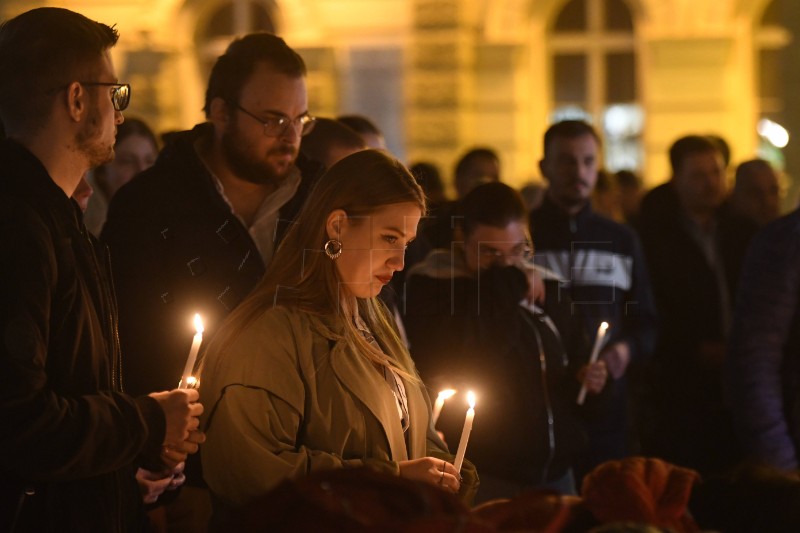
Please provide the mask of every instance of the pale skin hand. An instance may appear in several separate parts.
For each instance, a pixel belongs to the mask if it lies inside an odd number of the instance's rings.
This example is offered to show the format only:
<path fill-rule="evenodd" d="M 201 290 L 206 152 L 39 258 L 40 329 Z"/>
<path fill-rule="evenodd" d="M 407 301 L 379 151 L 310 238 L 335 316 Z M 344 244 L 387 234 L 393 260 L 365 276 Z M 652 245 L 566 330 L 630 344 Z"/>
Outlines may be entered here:
<path fill-rule="evenodd" d="M 184 467 L 184 463 L 179 463 L 177 466 L 165 472 L 154 472 L 143 469 L 138 469 L 135 476 L 141 492 L 145 504 L 155 503 L 160 495 L 167 490 L 173 490 L 179 487 L 185 482 Z"/>
<path fill-rule="evenodd" d="M 460 486 L 460 476 L 453 465 L 441 459 L 430 457 L 425 457 L 417 459 L 398 462 L 401 477 L 424 482 L 441 487 L 454 493 L 458 493 Z"/>
<path fill-rule="evenodd" d="M 170 447 L 177 448 L 182 443 L 189 438 L 191 432 L 197 430 L 199 426 L 199 417 L 203 411 L 203 406 L 199 402 L 199 392 L 194 389 L 176 389 L 168 392 L 153 393 L 149 395 L 158 401 L 164 412 L 166 421 L 166 430 L 164 444 Z"/>
<path fill-rule="evenodd" d="M 600 358 L 606 362 L 609 372 L 613 379 L 620 379 L 625 373 L 630 360 L 630 348 L 627 342 L 617 342 L 604 349 Z"/>
<path fill-rule="evenodd" d="M 528 283 L 527 291 L 525 297 L 525 301 L 529 304 L 537 303 L 538 304 L 543 305 L 545 301 L 545 285 L 541 276 L 536 275 L 535 269 L 519 261 L 514 263 L 514 265 L 521 270 L 526 276 Z"/>
<path fill-rule="evenodd" d="M 185 461 L 189 455 L 197 452 L 200 444 L 204 443 L 206 439 L 205 435 L 202 431 L 196 430 L 189 433 L 187 439 L 178 444 L 164 445 L 160 456 L 162 460 L 167 467 L 172 468 Z"/>
<path fill-rule="evenodd" d="M 585 385 L 588 393 L 593 394 L 599 394 L 603 389 L 607 381 L 608 374 L 605 361 L 600 360 L 594 363 L 585 365 L 578 371 L 578 380 Z"/>

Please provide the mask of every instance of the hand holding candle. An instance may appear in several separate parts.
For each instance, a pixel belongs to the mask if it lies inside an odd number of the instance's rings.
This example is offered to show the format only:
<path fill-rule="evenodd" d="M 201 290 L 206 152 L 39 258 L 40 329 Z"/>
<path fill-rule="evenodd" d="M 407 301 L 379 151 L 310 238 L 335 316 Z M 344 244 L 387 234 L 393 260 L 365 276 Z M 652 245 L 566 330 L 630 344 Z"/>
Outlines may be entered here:
<path fill-rule="evenodd" d="M 195 377 L 191 375 L 193 371 L 202 340 L 204 328 L 202 320 L 199 314 L 195 314 L 194 321 L 196 331 L 182 376 L 179 384 L 179 388 L 188 388 L 195 385 L 197 381 Z"/>
<path fill-rule="evenodd" d="M 456 392 L 456 390 L 450 389 L 446 389 L 439 392 L 433 408 L 432 415 L 432 423 L 434 427 L 435 427 L 443 407 L 446 400 L 453 396 Z"/>
<path fill-rule="evenodd" d="M 589 363 L 590 365 L 596 362 L 608 329 L 609 325 L 607 322 L 602 322 L 599 326 L 594 345 L 590 356 Z M 587 389 L 585 383 L 581 387 L 577 400 L 578 405 L 583 405 L 587 393 Z"/>
<path fill-rule="evenodd" d="M 460 472 L 463 462 L 467 445 L 471 430 L 475 414 L 474 407 L 475 407 L 476 399 L 474 394 L 471 390 L 468 394 L 468 402 L 470 406 L 467 411 L 465 420 L 454 463 L 456 471 Z"/>

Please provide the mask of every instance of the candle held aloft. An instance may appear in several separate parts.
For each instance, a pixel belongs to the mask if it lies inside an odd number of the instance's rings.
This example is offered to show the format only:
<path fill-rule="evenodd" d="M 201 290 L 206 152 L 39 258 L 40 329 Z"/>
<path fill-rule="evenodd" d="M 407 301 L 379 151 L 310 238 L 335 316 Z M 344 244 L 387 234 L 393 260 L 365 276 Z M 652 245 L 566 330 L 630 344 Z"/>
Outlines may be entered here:
<path fill-rule="evenodd" d="M 435 427 L 444 405 L 445 401 L 454 395 L 458 391 L 451 389 L 446 389 L 439 392 L 433 408 L 432 415 L 432 422 Z"/>
<path fill-rule="evenodd" d="M 196 381 L 191 375 L 193 371 L 202 340 L 204 328 L 202 320 L 199 314 L 195 314 L 194 318 L 194 322 L 196 330 L 183 373 L 179 384 L 179 388 L 189 388 L 192 383 L 196 383 Z"/>
<path fill-rule="evenodd" d="M 460 472 L 464 459 L 467 445 L 472 427 L 475 414 L 475 410 L 474 409 L 476 401 L 474 393 L 471 390 L 468 394 L 468 402 L 470 406 L 467 411 L 465 421 L 454 462 L 454 466 L 457 471 Z"/>
<path fill-rule="evenodd" d="M 608 329 L 609 325 L 607 322 L 602 322 L 599 327 L 590 357 L 589 362 L 590 365 L 596 362 Z M 587 392 L 584 378 L 584 382 L 580 390 L 577 400 L 578 405 L 582 405 L 584 403 Z"/>

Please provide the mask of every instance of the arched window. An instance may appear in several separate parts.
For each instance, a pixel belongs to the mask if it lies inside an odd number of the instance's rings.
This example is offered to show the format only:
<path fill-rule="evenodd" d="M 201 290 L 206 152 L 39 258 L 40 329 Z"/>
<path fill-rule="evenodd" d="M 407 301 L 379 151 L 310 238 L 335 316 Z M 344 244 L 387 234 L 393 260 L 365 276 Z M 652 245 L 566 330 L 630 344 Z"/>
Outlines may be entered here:
<path fill-rule="evenodd" d="M 245 0 L 228 0 L 214 5 L 205 11 L 198 21 L 195 37 L 203 80 L 207 79 L 213 65 L 234 38 L 257 31 L 277 32 L 273 20 L 274 5 L 271 1 Z"/>
<path fill-rule="evenodd" d="M 553 105 L 550 116 L 552 122 L 569 118 L 581 118 L 593 123 L 604 137 L 606 167 L 610 170 L 639 169 L 642 163 L 641 135 L 643 128 L 643 113 L 638 101 L 635 45 L 632 14 L 624 0 L 569 0 L 557 15 L 550 29 L 549 46 L 551 64 Z"/>

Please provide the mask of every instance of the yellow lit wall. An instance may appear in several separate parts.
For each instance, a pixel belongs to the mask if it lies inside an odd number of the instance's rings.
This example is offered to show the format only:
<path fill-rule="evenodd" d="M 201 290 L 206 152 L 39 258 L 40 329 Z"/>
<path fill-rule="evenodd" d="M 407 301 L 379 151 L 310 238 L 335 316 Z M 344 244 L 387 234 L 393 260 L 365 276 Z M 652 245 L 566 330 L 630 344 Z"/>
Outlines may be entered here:
<path fill-rule="evenodd" d="M 548 43 L 549 27 L 567 0 L 260 0 L 270 10 L 278 33 L 310 60 L 309 88 L 311 112 L 327 115 L 359 111 L 350 70 L 357 51 L 398 50 L 403 57 L 395 72 L 398 98 L 381 104 L 401 118 L 390 126 L 396 149 L 408 160 L 427 159 L 440 165 L 447 179 L 460 153 L 475 145 L 493 146 L 501 153 L 504 179 L 514 185 L 538 175 L 537 162 L 541 156 L 541 139 L 552 104 Z M 668 177 L 666 149 L 675 138 L 686 133 L 718 133 L 730 141 L 734 162 L 754 156 L 756 109 L 753 43 L 753 28 L 769 0 L 626 0 L 634 19 L 639 95 L 645 114 L 643 174 L 651 185 Z M 205 82 L 199 58 L 204 53 L 221 53 L 224 42 L 204 52 L 198 49 L 197 29 L 223 1 L 219 0 L 62 0 L 58 2 L 7 1 L 0 3 L 2 14 L 7 17 L 41 4 L 72 8 L 94 19 L 117 25 L 122 37 L 113 55 L 118 72 L 134 85 L 131 113 L 147 118 L 159 131 L 188 128 L 201 120 Z"/>

